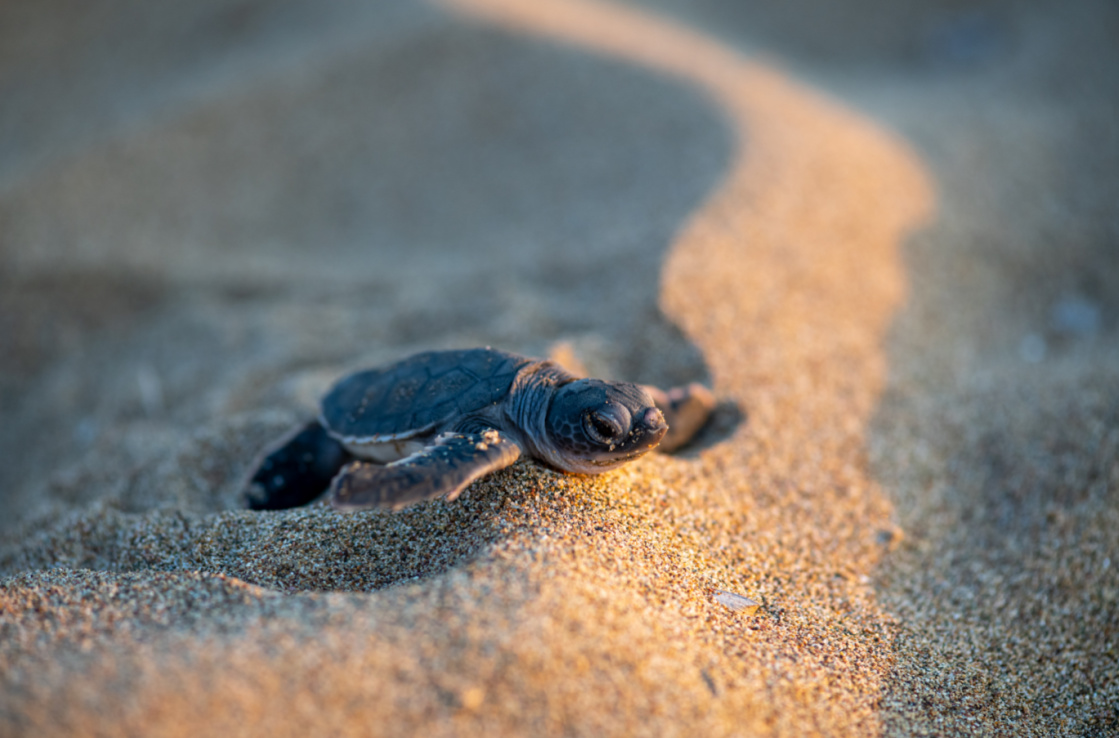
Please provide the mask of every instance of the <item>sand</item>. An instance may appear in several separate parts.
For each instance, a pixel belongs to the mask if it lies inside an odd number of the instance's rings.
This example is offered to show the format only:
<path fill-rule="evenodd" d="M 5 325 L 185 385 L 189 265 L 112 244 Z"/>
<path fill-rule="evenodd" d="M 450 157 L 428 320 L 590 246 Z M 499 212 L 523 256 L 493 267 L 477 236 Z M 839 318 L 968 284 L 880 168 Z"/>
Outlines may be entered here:
<path fill-rule="evenodd" d="M 1119 105 L 1118 12 L 1104 1 L 1065 6 L 993 1 L 964 11 L 949 3 L 808 2 L 752 7 L 725 0 L 614 5 L 568 0 L 246 5 L 213 0 L 175 7 L 123 2 L 67 10 L 47 2 L 0 9 L 0 341 L 0 449 L 0 735 L 1111 735 L 1119 730 Z M 563 475 L 523 460 L 462 495 L 396 513 L 337 514 L 324 505 L 264 514 L 243 510 L 238 488 L 256 452 L 310 410 L 318 393 L 344 371 L 428 348 L 483 345 L 577 359 L 595 374 L 661 384 L 705 380 L 723 403 L 711 428 L 679 456 L 653 455 L 598 478 Z M 757 600 L 757 611 L 727 608 L 722 590 Z"/>

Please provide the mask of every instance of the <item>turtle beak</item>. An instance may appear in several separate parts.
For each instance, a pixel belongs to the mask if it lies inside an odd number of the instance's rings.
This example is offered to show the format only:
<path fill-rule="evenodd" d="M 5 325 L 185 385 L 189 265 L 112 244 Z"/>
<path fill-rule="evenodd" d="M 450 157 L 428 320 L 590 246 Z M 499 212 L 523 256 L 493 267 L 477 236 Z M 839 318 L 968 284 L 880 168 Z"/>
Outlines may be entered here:
<path fill-rule="evenodd" d="M 643 436 L 649 436 L 650 446 L 654 445 L 659 442 L 664 435 L 668 431 L 668 426 L 661 411 L 655 407 L 648 407 L 638 420 L 639 431 Z"/>

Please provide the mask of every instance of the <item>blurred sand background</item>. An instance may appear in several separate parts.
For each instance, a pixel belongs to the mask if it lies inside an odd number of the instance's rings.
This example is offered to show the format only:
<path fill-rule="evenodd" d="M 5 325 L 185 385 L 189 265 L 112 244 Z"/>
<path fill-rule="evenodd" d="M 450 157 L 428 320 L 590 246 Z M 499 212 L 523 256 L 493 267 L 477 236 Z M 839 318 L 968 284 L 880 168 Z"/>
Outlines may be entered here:
<path fill-rule="evenodd" d="M 0 735 L 1117 735 L 1119 728 L 1119 12 L 1113 2 L 653 0 L 623 4 L 498 0 L 423 2 L 47 2 L 0 5 L 0 636 Z M 237 486 L 258 449 L 286 429 L 341 372 L 425 349 L 486 344 L 533 354 L 574 355 L 596 374 L 659 384 L 708 381 L 725 405 L 695 448 L 595 478 L 564 476 L 525 461 L 478 484 L 455 503 L 436 502 L 395 515 L 334 513 L 322 506 L 272 513 L 242 511 Z M 758 599 L 757 613 L 732 612 L 712 597 L 717 588 Z"/>

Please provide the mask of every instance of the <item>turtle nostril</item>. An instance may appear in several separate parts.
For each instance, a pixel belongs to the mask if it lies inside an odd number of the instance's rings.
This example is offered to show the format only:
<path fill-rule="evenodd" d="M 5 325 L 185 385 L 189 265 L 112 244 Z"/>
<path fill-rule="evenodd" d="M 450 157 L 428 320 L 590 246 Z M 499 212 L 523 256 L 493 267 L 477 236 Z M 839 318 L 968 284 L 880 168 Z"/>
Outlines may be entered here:
<path fill-rule="evenodd" d="M 649 407 L 642 416 L 642 423 L 648 430 L 653 431 L 658 430 L 666 425 L 664 418 L 660 410 L 654 407 Z"/>

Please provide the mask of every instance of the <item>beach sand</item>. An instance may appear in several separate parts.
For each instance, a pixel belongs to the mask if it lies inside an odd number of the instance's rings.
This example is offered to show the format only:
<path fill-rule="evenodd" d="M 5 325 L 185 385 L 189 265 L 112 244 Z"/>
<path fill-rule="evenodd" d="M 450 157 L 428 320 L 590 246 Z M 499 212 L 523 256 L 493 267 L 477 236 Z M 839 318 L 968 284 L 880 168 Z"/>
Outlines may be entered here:
<path fill-rule="evenodd" d="M 1118 11 L 1113 4 L 880 2 L 755 4 L 674 0 L 611 5 L 580 0 L 248 4 L 217 0 L 177 5 L 119 1 L 71 7 L 48 1 L 0 8 L 0 404 L 0 735 L 1111 735 L 1119 733 L 1119 84 Z M 239 486 L 259 450 L 312 410 L 318 394 L 345 371 L 426 349 L 476 345 L 577 359 L 593 374 L 664 385 L 704 380 L 722 402 L 710 429 L 678 456 L 652 455 L 601 477 L 566 476 L 525 460 L 474 485 L 454 503 L 438 501 L 394 513 L 339 514 L 322 504 L 273 513 L 243 510 Z M 722 590 L 757 600 L 757 611 L 727 608 Z"/>

